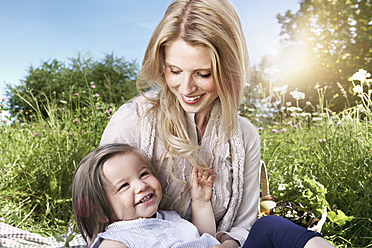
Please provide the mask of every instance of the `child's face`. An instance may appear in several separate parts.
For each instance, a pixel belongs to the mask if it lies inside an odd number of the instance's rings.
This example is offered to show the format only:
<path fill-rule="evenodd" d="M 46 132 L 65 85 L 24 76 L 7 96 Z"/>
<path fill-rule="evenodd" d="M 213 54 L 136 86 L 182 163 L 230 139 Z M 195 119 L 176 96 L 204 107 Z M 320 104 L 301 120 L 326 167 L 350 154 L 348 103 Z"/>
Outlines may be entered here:
<path fill-rule="evenodd" d="M 110 183 L 109 188 L 105 190 L 109 203 L 117 220 L 131 220 L 141 218 L 148 218 L 153 216 L 156 212 L 162 196 L 162 191 L 160 182 L 153 176 L 145 163 L 135 153 L 128 153 L 115 156 L 107 160 L 102 166 L 103 175 Z"/>

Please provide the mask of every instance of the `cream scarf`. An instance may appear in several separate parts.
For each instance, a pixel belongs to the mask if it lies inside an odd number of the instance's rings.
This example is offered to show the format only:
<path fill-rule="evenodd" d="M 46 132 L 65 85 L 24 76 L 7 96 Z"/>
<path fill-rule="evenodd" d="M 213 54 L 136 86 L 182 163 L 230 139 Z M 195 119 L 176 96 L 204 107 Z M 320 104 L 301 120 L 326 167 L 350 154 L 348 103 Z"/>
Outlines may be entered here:
<path fill-rule="evenodd" d="M 243 185 L 244 165 L 245 157 L 245 152 L 241 129 L 239 122 L 238 121 L 238 126 L 233 133 L 231 140 L 231 151 L 233 175 L 232 186 L 232 195 L 229 204 L 228 208 L 223 218 L 220 222 L 218 227 L 218 231 L 229 231 L 236 217 L 239 207 L 241 203 L 243 191 L 244 190 Z M 150 159 L 152 158 L 155 140 L 156 128 L 156 119 L 154 111 L 145 111 L 141 113 L 148 113 L 143 116 L 141 122 L 141 149 Z M 224 147 L 229 147 L 227 143 Z"/>

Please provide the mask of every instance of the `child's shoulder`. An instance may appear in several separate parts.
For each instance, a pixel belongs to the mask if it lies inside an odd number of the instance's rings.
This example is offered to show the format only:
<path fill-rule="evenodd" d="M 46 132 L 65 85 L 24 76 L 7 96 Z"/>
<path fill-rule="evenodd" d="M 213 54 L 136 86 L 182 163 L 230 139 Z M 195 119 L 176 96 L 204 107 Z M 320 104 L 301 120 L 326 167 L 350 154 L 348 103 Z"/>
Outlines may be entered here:
<path fill-rule="evenodd" d="M 176 212 L 172 210 L 166 211 L 159 210 L 158 213 L 158 218 L 165 220 L 170 220 L 168 221 L 177 220 L 181 219 L 181 216 Z"/>
<path fill-rule="evenodd" d="M 99 246 L 99 248 L 113 248 L 111 247 L 120 248 L 129 248 L 126 245 L 120 242 L 112 240 L 106 239 L 104 239 Z"/>

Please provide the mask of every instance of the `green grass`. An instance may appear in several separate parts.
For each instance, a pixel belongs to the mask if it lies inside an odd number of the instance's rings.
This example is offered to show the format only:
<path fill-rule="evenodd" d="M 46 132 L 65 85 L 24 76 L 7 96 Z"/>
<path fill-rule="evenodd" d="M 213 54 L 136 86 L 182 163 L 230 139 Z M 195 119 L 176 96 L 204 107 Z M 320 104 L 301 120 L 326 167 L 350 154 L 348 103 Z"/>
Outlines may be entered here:
<path fill-rule="evenodd" d="M 311 124 L 311 128 L 300 124 L 295 129 L 293 125 L 283 124 L 274 124 L 267 120 L 264 129 L 260 131 L 262 143 L 262 159 L 267 163 L 271 193 L 281 200 L 289 200 L 302 202 L 320 218 L 323 206 L 327 206 L 329 211 L 341 210 L 348 216 L 354 216 L 353 221 L 342 223 L 333 223 L 329 220 L 327 221 L 322 234 L 341 247 L 370 247 L 372 232 L 372 205 L 372 186 L 371 182 L 372 174 L 372 123 L 367 121 L 357 122 L 353 119 L 344 119 L 338 127 L 337 121 L 327 120 L 322 121 L 320 125 Z M 272 132 L 273 128 L 281 131 L 278 133 Z M 261 119 L 255 125 L 260 126 Z"/>
<path fill-rule="evenodd" d="M 260 131 L 262 159 L 267 163 L 271 193 L 281 200 L 298 200 L 319 217 L 324 206 L 328 207 L 328 218 L 322 232 L 325 238 L 334 243 L 336 247 L 372 247 L 372 182 L 372 128 L 371 93 L 369 89 L 360 97 L 361 101 L 359 106 L 348 108 L 337 114 L 331 112 L 324 106 L 314 107 L 311 114 L 297 106 L 291 109 L 288 105 L 275 114 L 258 108 L 253 110 L 243 105 L 241 115 L 249 119 Z M 33 98 L 30 92 L 26 92 L 24 97 L 32 107 L 32 112 L 22 114 L 30 121 L 23 123 L 16 122 L 12 125 L 0 124 L 0 214 L 4 222 L 32 232 L 39 233 L 48 236 L 64 234 L 70 222 L 73 218 L 71 202 L 71 184 L 74 170 L 83 156 L 98 145 L 103 129 L 116 108 L 102 102 L 99 97 L 91 97 L 89 103 L 83 103 L 75 92 L 69 92 L 69 100 L 63 103 L 51 101 L 47 101 L 47 106 L 38 106 L 38 99 Z M 40 108 L 47 109 L 46 114 L 41 112 Z M 5 110 L 4 105 L 0 105 L 1 110 Z M 321 98 L 323 92 L 318 88 Z M 78 94 L 87 94 L 90 92 L 81 92 Z"/>
<path fill-rule="evenodd" d="M 83 104 L 75 110 L 71 109 L 72 102 L 79 101 L 79 97 L 72 94 L 70 102 L 65 103 L 61 108 L 55 102 L 51 102 L 47 107 L 48 116 L 43 117 L 36 106 L 37 99 L 32 98 L 33 112 L 25 113 L 31 121 L 20 124 L 16 122 L 12 125 L 0 125 L 0 155 L 1 159 L 0 166 L 0 214 L 6 222 L 20 228 L 46 235 L 61 234 L 67 231 L 68 224 L 73 217 L 71 202 L 71 185 L 74 171 L 81 158 L 98 145 L 104 127 L 107 123 L 115 107 L 102 103 L 98 98 L 94 98 L 91 103 Z"/>
<path fill-rule="evenodd" d="M 267 165 L 271 194 L 284 201 L 298 201 L 302 203 L 320 218 L 324 206 L 328 207 L 328 218 L 321 233 L 337 247 L 372 247 L 372 121 L 372 110 L 371 91 L 369 85 L 365 85 L 366 90 L 362 93 L 358 93 L 360 100 L 355 107 L 348 108 L 337 114 L 330 111 L 324 98 L 325 88 L 316 87 L 321 105 L 314 107 L 308 102 L 303 109 L 299 108 L 299 99 L 296 99 L 296 106 L 287 106 L 274 114 L 258 108 L 251 109 L 244 105 L 241 115 L 247 117 L 258 128 L 261 138 L 261 148 L 262 158 Z M 285 98 L 279 94 L 277 99 L 271 99 L 277 102 Z M 269 107 L 275 105 L 270 102 L 265 102 Z M 311 108 L 311 113 L 305 110 Z M 286 104 L 281 102 L 282 106 Z"/>

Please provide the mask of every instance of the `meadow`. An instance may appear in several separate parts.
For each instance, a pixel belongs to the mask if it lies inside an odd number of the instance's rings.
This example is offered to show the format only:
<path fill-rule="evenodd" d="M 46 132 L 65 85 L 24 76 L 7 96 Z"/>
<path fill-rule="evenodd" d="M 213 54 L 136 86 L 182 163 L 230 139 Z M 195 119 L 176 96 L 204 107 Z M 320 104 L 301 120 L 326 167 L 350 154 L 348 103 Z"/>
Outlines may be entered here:
<path fill-rule="evenodd" d="M 240 115 L 250 120 L 257 128 L 260 134 L 262 159 L 267 165 L 271 194 L 284 201 L 299 201 L 319 218 L 326 206 L 328 211 L 327 219 L 322 230 L 322 235 L 337 247 L 372 247 L 372 98 L 371 81 L 369 72 L 359 71 L 349 80 L 354 93 L 360 101 L 354 107 L 347 107 L 337 114 L 329 110 L 324 94 L 327 89 L 318 85 L 314 88 L 318 93 L 320 103 L 316 105 L 308 101 L 303 93 L 294 90 L 288 95 L 285 88 L 273 88 L 270 92 L 270 96 L 262 99 L 260 107 L 253 107 L 243 102 Z M 96 92 L 92 81 L 88 90 L 79 93 L 69 90 L 55 94 L 65 94 L 67 100 L 61 103 L 53 100 L 43 101 L 42 107 L 37 103 L 41 100 L 32 96 L 32 92 L 23 92 L 29 96 L 27 102 L 31 107 L 29 112 L 23 113 L 23 117 L 31 121 L 21 122 L 4 115 L 7 99 L 0 99 L 0 158 L 0 213 L 1 221 L 26 230 L 48 236 L 56 236 L 66 233 L 68 226 L 74 225 L 71 200 L 71 184 L 74 171 L 81 158 L 98 144 L 104 128 L 118 106 L 106 104 Z M 294 98 L 295 105 L 286 101 L 285 96 Z M 89 97 L 89 101 L 85 102 L 80 99 L 84 95 Z M 42 113 L 41 107 L 47 111 Z"/>

